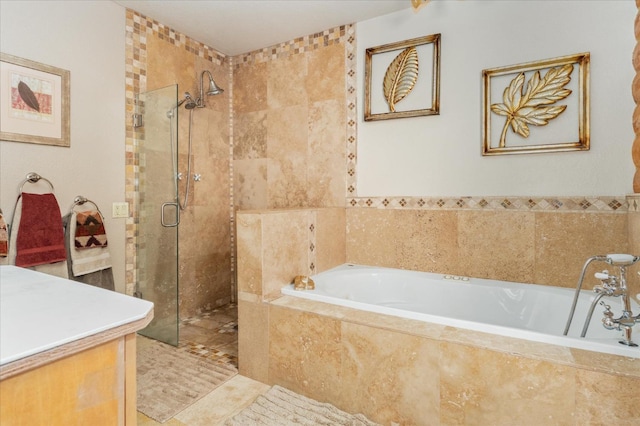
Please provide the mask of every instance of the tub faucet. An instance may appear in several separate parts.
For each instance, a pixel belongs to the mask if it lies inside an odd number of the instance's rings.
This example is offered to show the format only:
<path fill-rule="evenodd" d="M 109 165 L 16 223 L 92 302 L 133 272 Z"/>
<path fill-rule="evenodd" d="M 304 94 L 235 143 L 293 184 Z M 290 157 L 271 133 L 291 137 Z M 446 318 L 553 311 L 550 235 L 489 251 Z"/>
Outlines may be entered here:
<path fill-rule="evenodd" d="M 600 273 L 596 273 L 595 277 L 601 281 L 601 284 L 594 286 L 593 290 L 597 295 L 590 308 L 582 331 L 581 337 L 585 337 L 595 306 L 603 296 L 617 297 L 621 297 L 622 303 L 622 313 L 620 317 L 614 318 L 610 306 L 600 302 L 605 307 L 604 316 L 602 319 L 603 326 L 609 330 L 619 330 L 624 332 L 624 338 L 618 342 L 628 346 L 639 346 L 632 341 L 632 328 L 636 323 L 640 323 L 640 313 L 634 317 L 631 308 L 631 296 L 627 287 L 626 268 L 640 261 L 640 257 L 623 254 L 616 254 L 614 255 L 607 255 L 607 263 L 618 268 L 619 272 L 618 276 L 610 274 L 606 269 Z"/>

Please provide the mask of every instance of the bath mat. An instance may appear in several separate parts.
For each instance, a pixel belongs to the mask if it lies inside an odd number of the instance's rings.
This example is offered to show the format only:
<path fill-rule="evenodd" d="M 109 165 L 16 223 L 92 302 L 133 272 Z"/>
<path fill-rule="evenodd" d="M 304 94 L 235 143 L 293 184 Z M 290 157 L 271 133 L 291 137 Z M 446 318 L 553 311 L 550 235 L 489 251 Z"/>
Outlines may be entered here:
<path fill-rule="evenodd" d="M 342 411 L 330 404 L 316 401 L 298 394 L 276 385 L 260 396 L 250 405 L 236 415 L 225 422 L 224 426 L 248 426 L 259 425 L 274 426 L 297 425 L 338 425 L 361 426 L 380 426 L 376 423 L 372 422 L 361 414 L 352 415 Z"/>
<path fill-rule="evenodd" d="M 138 336 L 137 355 L 137 410 L 162 424 L 237 374 L 237 369 L 231 365 L 219 364 L 205 358 L 197 356 L 175 347 L 153 340 Z"/>

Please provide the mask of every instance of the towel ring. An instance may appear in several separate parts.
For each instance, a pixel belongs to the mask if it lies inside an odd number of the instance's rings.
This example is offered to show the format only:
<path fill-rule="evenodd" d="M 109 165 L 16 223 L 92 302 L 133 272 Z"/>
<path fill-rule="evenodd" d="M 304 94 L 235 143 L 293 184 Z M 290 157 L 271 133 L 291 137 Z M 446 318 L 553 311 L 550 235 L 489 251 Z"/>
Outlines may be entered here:
<path fill-rule="evenodd" d="M 25 179 L 22 183 L 19 189 L 20 194 L 21 193 L 23 192 L 23 188 L 26 183 L 30 183 L 34 184 L 41 180 L 43 180 L 47 182 L 50 187 L 52 192 L 56 192 L 55 191 L 53 184 L 47 179 L 34 172 L 31 172 L 27 174 Z"/>
<path fill-rule="evenodd" d="M 92 201 L 81 195 L 77 195 L 74 199 L 73 203 L 70 208 L 71 212 L 77 206 L 83 205 L 88 202 L 89 203 L 93 204 L 93 205 L 100 214 L 104 217 L 96 203 Z"/>

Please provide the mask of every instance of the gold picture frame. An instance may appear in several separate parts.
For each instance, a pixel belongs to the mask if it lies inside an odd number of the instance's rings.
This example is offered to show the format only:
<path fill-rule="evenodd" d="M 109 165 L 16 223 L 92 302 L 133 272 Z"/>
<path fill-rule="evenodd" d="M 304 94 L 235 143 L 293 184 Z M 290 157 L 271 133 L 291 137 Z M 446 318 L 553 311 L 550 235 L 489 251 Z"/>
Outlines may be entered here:
<path fill-rule="evenodd" d="M 0 52 L 0 140 L 69 147 L 70 143 L 70 75 L 69 71 Z"/>
<path fill-rule="evenodd" d="M 433 115 L 439 115 L 440 105 L 440 49 L 441 34 L 434 34 L 426 36 L 365 49 L 365 92 L 364 121 L 370 121 Z"/>
<path fill-rule="evenodd" d="M 589 75 L 590 55 L 589 52 L 503 67 L 483 70 L 483 131 L 482 156 L 570 151 L 585 151 L 590 149 L 590 112 Z"/>

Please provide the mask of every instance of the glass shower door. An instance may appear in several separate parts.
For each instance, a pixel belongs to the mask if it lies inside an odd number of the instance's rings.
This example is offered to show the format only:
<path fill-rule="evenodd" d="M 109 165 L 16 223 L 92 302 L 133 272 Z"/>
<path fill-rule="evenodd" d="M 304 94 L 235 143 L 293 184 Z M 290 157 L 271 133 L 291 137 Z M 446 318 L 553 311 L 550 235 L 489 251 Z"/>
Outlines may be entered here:
<path fill-rule="evenodd" d="M 137 290 L 139 296 L 154 303 L 154 320 L 139 334 L 176 346 L 179 338 L 178 285 L 178 234 L 179 208 L 177 202 L 177 186 L 176 182 L 178 134 L 177 127 L 177 84 L 163 88 L 143 93 L 138 96 L 138 111 L 142 116 L 141 127 L 138 128 L 138 153 L 139 159 L 138 182 L 138 215 L 136 252 L 138 281 Z"/>

